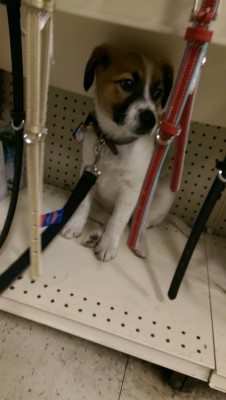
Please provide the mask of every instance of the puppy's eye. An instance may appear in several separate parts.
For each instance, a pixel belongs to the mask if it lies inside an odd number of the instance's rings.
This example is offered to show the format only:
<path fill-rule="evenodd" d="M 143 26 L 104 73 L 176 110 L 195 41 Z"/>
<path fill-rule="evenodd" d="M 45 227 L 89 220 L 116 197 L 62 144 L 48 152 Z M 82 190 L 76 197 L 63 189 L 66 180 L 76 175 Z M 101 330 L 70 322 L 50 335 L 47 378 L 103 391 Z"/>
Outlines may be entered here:
<path fill-rule="evenodd" d="M 134 88 L 134 81 L 131 79 L 122 79 L 117 82 L 120 86 L 123 91 L 128 92 L 132 92 Z"/>
<path fill-rule="evenodd" d="M 152 87 L 151 90 L 151 96 L 154 101 L 158 101 L 162 96 L 163 94 L 163 90 L 159 87 Z"/>

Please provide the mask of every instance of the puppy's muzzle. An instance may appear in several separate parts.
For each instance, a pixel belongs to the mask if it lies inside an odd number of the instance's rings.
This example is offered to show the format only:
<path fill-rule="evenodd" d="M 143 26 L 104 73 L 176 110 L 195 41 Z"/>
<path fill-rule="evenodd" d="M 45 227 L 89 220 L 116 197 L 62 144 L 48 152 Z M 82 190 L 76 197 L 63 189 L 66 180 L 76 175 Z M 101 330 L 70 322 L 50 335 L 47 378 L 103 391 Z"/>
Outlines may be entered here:
<path fill-rule="evenodd" d="M 138 134 L 143 134 L 148 133 L 155 127 L 157 120 L 156 122 L 156 118 L 154 114 L 151 110 L 147 109 L 140 111 L 139 116 L 139 120 L 137 125 L 136 132 Z"/>

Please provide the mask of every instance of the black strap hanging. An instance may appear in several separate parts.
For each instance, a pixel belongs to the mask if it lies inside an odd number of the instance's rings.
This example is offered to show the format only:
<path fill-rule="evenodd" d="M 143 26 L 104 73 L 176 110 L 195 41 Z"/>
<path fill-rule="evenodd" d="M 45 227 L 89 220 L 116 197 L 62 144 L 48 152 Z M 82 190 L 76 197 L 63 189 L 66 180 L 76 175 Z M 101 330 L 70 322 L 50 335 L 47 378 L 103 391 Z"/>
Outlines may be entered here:
<path fill-rule="evenodd" d="M 18 198 L 22 168 L 23 152 L 23 128 L 25 115 L 24 110 L 24 101 L 23 78 L 22 46 L 21 39 L 20 14 L 20 0 L 6 0 L 1 2 L 6 5 L 7 9 L 11 51 L 13 86 L 13 109 L 11 113 L 12 119 L 12 125 L 16 133 L 14 171 L 14 177 L 12 190 L 10 203 L 8 211 L 0 237 L 0 248 L 2 247 L 8 235 L 14 216 Z"/>
<path fill-rule="evenodd" d="M 176 270 L 168 292 L 168 295 L 171 300 L 175 299 L 179 290 L 180 286 L 193 253 L 199 239 L 204 229 L 211 212 L 216 203 L 220 198 L 225 187 L 226 183 L 226 157 L 222 162 L 218 161 L 217 160 L 216 167 L 218 170 L 218 174 L 214 181 L 210 190 L 206 198 L 198 216 L 193 227 L 183 252 Z"/>
<path fill-rule="evenodd" d="M 95 183 L 98 175 L 88 171 L 84 171 L 84 172 L 64 207 L 64 212 L 62 220 L 58 225 L 53 225 L 46 229 L 42 236 L 42 250 L 44 250 L 55 237 L 62 229 L 71 217 L 76 209 L 83 200 L 89 191 Z M 0 275 L 0 293 L 2 293 L 18 275 L 22 273 L 29 265 L 30 260 L 29 257 L 29 248 L 4 272 L 4 273 Z"/>

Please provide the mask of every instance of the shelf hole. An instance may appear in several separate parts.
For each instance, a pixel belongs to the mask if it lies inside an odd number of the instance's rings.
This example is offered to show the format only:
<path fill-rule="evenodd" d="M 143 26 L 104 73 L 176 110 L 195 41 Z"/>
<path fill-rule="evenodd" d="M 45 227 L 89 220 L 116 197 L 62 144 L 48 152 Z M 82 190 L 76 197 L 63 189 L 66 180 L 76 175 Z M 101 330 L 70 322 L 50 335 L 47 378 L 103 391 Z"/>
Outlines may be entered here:
<path fill-rule="evenodd" d="M 125 327 L 125 324 L 123 323 L 121 323 L 121 327 Z"/>
<path fill-rule="evenodd" d="M 98 307 L 99 306 L 102 304 L 99 302 L 96 303 Z"/>
<path fill-rule="evenodd" d="M 142 320 L 142 317 L 140 316 L 137 317 L 139 318 L 137 319 Z"/>
<path fill-rule="evenodd" d="M 170 343 L 170 339 L 168 337 L 166 340 L 167 343 Z"/>
<path fill-rule="evenodd" d="M 155 337 L 155 334 L 153 333 L 149 335 L 153 338 Z"/>
<path fill-rule="evenodd" d="M 156 321 L 152 321 L 152 324 L 155 325 L 156 325 Z"/>
<path fill-rule="evenodd" d="M 54 303 L 56 301 L 53 299 L 51 299 L 51 303 Z"/>
<path fill-rule="evenodd" d="M 62 289 L 57 289 L 57 292 L 60 292 L 61 290 Z"/>
<path fill-rule="evenodd" d="M 167 329 L 170 330 L 171 330 L 171 326 L 167 326 Z"/>
<path fill-rule="evenodd" d="M 180 332 L 184 335 L 187 333 L 184 331 Z"/>
<path fill-rule="evenodd" d="M 19 280 L 23 279 L 23 276 L 18 276 L 17 280 L 18 279 Z"/>
<path fill-rule="evenodd" d="M 139 334 L 140 330 L 139 327 L 138 329 L 137 327 L 136 332 L 138 332 Z"/>
<path fill-rule="evenodd" d="M 74 293 L 70 293 L 70 296 L 73 297 L 74 295 Z"/>
<path fill-rule="evenodd" d="M 40 297 L 41 299 L 41 295 L 37 295 L 38 300 Z"/>
<path fill-rule="evenodd" d="M 181 347 L 183 348 L 187 347 L 183 344 L 181 344 Z"/>
<path fill-rule="evenodd" d="M 30 283 L 33 284 L 35 283 L 35 280 L 31 280 Z"/>
<path fill-rule="evenodd" d="M 46 284 L 45 283 L 44 288 L 47 288 L 49 286 Z"/>
<path fill-rule="evenodd" d="M 107 318 L 107 322 L 110 322 L 112 320 L 109 318 Z"/>
<path fill-rule="evenodd" d="M 68 308 L 69 305 L 68 304 L 64 304 L 64 307 L 67 308 Z"/>
<path fill-rule="evenodd" d="M 114 307 L 110 307 L 111 310 L 114 310 Z"/>
<path fill-rule="evenodd" d="M 128 315 L 128 312 L 126 311 L 125 310 L 124 315 Z"/>
<path fill-rule="evenodd" d="M 87 298 L 85 297 L 84 296 L 83 301 L 87 301 Z"/>
<path fill-rule="evenodd" d="M 196 337 L 198 341 L 199 340 L 202 338 L 199 336 Z"/>
<path fill-rule="evenodd" d="M 82 312 L 83 310 L 82 309 L 78 309 L 78 312 Z"/>
<path fill-rule="evenodd" d="M 96 314 L 94 313 L 91 315 L 94 317 L 96 317 Z"/>
<path fill-rule="evenodd" d="M 26 294 L 28 293 L 26 289 L 23 293 Z"/>
<path fill-rule="evenodd" d="M 199 353 L 200 355 L 201 351 L 200 349 L 199 349 L 197 349 L 197 353 Z"/>
<path fill-rule="evenodd" d="M 14 286 L 10 286 L 10 290 L 14 290 L 16 288 Z"/>

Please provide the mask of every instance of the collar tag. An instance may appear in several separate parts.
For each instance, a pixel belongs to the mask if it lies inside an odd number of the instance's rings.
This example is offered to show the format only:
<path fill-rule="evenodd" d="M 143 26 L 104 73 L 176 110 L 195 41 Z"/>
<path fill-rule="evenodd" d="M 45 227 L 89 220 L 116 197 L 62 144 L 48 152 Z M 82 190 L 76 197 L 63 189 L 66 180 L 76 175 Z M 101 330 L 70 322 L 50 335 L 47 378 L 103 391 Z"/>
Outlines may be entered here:
<path fill-rule="evenodd" d="M 92 125 L 93 121 L 93 117 L 92 114 L 88 114 L 87 118 L 86 118 L 85 122 L 81 122 L 77 128 L 76 128 L 72 134 L 72 135 L 76 140 L 79 143 L 81 143 L 83 140 L 84 139 L 87 128 L 87 126 L 88 126 Z"/>
<path fill-rule="evenodd" d="M 86 125 L 84 123 L 80 123 L 78 127 L 75 130 L 72 135 L 78 143 L 81 143 L 83 140 L 85 136 L 86 129 Z"/>

